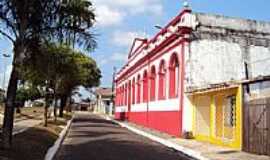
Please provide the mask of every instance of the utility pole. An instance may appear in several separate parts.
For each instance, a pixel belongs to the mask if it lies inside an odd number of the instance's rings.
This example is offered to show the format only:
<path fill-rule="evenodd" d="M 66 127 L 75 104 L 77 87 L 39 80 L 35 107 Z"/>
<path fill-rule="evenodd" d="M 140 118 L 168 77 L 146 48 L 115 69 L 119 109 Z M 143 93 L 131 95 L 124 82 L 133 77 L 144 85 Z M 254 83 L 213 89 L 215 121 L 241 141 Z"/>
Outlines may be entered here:
<path fill-rule="evenodd" d="M 114 96 L 115 90 L 115 80 L 116 68 L 114 65 L 113 69 L 113 73 L 112 77 L 113 75 L 112 80 L 112 98 L 111 96 L 112 102 L 112 109 L 111 113 L 113 114 L 114 113 L 115 103 L 114 97 L 116 96 Z"/>

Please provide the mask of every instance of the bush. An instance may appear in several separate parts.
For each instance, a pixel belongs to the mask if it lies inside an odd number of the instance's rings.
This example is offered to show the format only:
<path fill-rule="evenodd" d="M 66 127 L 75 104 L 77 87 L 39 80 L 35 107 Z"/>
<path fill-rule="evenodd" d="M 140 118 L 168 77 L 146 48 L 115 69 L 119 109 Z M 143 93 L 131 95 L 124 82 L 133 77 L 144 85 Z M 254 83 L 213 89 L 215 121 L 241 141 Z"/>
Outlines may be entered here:
<path fill-rule="evenodd" d="M 43 102 L 35 101 L 34 103 L 33 101 L 33 106 L 36 107 L 43 107 L 44 105 L 44 103 Z"/>

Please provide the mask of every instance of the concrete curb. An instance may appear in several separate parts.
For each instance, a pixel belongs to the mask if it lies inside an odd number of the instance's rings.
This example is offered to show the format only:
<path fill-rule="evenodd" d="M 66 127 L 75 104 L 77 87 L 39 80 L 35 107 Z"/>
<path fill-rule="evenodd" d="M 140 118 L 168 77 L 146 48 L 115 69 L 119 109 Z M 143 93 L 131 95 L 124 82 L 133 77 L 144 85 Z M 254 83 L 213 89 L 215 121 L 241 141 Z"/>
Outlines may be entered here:
<path fill-rule="evenodd" d="M 16 131 L 12 133 L 13 136 L 24 132 L 31 128 L 32 127 L 26 127 L 28 128 L 24 128 L 20 130 Z"/>
<path fill-rule="evenodd" d="M 67 133 L 67 132 L 69 129 L 74 118 L 74 114 L 71 119 L 72 120 L 69 120 L 66 126 L 61 132 L 58 138 L 55 142 L 53 146 L 48 149 L 46 154 L 44 160 L 53 160 L 54 157 L 61 145 L 62 144 L 65 137 Z"/>
<path fill-rule="evenodd" d="M 37 121 L 37 122 L 30 126 L 28 126 L 26 127 L 13 132 L 12 134 L 13 136 L 24 132 L 31 128 L 32 128 L 37 125 L 42 123 L 41 119 L 40 121 Z M 14 126 L 15 127 L 17 123 L 15 123 Z M 22 121 L 21 120 L 21 122 L 22 122 Z"/>
<path fill-rule="evenodd" d="M 115 120 L 111 118 L 108 116 L 101 116 L 107 120 L 112 121 L 118 124 L 122 127 L 126 128 L 131 131 L 137 134 L 141 135 L 150 139 L 154 141 L 164 145 L 170 148 L 172 148 L 185 154 L 187 154 L 186 155 L 199 160 L 211 160 L 207 158 L 203 156 L 202 156 L 200 152 L 197 152 L 193 150 L 182 146 L 178 144 L 168 140 L 162 138 L 149 133 L 143 131 L 129 125 Z"/>

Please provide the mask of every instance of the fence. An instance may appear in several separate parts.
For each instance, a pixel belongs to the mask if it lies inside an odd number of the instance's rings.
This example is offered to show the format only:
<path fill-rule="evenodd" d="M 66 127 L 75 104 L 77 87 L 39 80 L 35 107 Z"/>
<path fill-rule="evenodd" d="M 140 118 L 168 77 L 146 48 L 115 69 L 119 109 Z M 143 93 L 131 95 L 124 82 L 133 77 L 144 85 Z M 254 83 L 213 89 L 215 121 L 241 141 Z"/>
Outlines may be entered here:
<path fill-rule="evenodd" d="M 243 150 L 245 151 L 254 153 L 259 154 L 270 155 L 270 98 L 266 98 L 262 99 L 258 99 L 245 102 L 244 107 L 244 116 L 243 114 L 244 119 L 244 123 L 243 130 L 244 128 L 243 146 Z"/>

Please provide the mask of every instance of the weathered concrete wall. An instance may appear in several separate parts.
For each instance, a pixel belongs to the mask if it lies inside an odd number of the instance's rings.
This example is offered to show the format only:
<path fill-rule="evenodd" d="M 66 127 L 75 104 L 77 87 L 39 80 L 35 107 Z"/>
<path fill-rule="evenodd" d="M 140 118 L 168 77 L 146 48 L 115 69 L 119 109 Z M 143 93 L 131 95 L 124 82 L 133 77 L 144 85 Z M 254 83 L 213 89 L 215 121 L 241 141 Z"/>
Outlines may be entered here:
<path fill-rule="evenodd" d="M 197 20 L 199 24 L 193 32 L 191 36 L 191 41 L 188 56 L 186 56 L 186 87 L 199 88 L 203 88 L 210 84 L 222 83 L 234 80 L 241 80 L 246 78 L 245 73 L 246 71 L 244 63 L 248 64 L 248 71 L 250 78 L 254 78 L 260 76 L 270 75 L 270 69 L 266 69 L 270 67 L 270 23 L 247 20 L 236 18 L 231 18 L 222 16 L 197 13 L 195 13 Z"/>
<path fill-rule="evenodd" d="M 270 31 L 270 23 L 268 22 L 258 21 L 245 19 L 230 17 L 228 17 L 220 15 L 216 15 L 201 13 L 192 13 L 195 15 L 198 22 L 201 27 L 207 27 L 211 30 L 216 29 L 214 30 L 219 30 L 224 32 L 228 32 L 244 34 L 249 34 L 247 33 L 254 34 L 258 34 L 255 36 L 266 36 L 267 32 L 269 35 Z M 270 35 L 267 36 L 269 39 Z"/>
<path fill-rule="evenodd" d="M 231 80 L 244 79 L 244 65 L 239 45 L 218 40 L 201 40 L 199 41 L 195 41 L 191 43 L 191 49 L 189 63 L 189 67 L 186 73 L 190 75 L 189 79 L 191 84 L 197 86 L 204 86 L 208 84 L 213 84 L 217 83 L 224 82 Z"/>
<path fill-rule="evenodd" d="M 257 46 L 250 46 L 249 48 L 250 66 L 249 64 L 250 72 L 252 77 L 265 76 L 270 75 L 270 47 L 266 48 L 267 47 Z"/>

